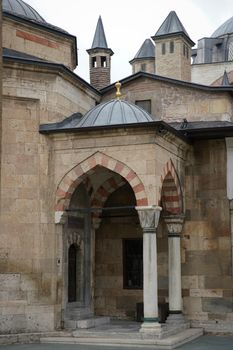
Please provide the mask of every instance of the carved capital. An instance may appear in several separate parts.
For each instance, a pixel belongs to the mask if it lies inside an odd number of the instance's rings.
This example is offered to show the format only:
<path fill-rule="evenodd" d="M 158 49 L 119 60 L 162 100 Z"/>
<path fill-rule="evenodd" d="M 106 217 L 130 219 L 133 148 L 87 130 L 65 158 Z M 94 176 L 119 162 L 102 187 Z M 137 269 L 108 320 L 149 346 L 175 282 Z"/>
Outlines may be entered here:
<path fill-rule="evenodd" d="M 81 244 L 81 235 L 77 232 L 71 232 L 70 234 L 69 232 L 68 239 L 68 243 L 69 245 L 76 244 L 78 246 L 82 245 Z"/>
<path fill-rule="evenodd" d="M 171 236 L 179 236 L 181 233 L 183 228 L 184 220 L 185 219 L 184 215 L 172 215 L 168 216 L 165 216 L 163 217 L 166 224 L 167 229 L 168 231 L 168 235 Z"/>
<path fill-rule="evenodd" d="M 158 206 L 143 206 L 139 207 L 135 207 L 138 213 L 141 226 L 144 231 L 155 231 L 158 225 L 160 214 L 162 208 Z"/>

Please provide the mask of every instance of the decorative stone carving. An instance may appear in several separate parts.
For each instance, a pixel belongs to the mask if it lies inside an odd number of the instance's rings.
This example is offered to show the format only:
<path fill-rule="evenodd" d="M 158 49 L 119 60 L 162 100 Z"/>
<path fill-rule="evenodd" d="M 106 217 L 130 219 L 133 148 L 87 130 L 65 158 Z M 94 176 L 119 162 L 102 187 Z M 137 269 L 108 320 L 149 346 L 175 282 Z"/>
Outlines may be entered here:
<path fill-rule="evenodd" d="M 162 208 L 158 206 L 143 206 L 139 207 L 139 205 L 136 209 L 138 213 L 141 226 L 143 229 L 144 230 L 154 230 L 157 228 L 159 220 L 161 209 L 162 211 Z"/>
<path fill-rule="evenodd" d="M 80 233 L 76 232 L 71 232 L 70 234 L 69 232 L 68 239 L 68 245 L 76 244 L 78 246 L 82 245 L 81 244 L 81 237 Z"/>
<path fill-rule="evenodd" d="M 183 226 L 185 217 L 184 215 L 171 215 L 169 216 L 165 216 L 163 217 L 167 227 L 168 233 L 168 235 L 180 235 L 182 231 Z"/>

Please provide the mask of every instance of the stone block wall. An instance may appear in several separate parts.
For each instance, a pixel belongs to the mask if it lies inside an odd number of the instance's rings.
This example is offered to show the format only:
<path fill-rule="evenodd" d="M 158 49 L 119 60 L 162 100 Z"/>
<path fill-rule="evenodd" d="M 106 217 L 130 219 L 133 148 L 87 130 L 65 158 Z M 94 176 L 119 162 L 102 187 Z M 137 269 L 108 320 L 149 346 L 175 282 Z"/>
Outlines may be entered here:
<path fill-rule="evenodd" d="M 209 141 L 199 141 L 194 144 L 194 155 L 193 162 L 186 166 L 186 220 L 183 232 L 182 241 L 182 285 L 183 291 L 184 311 L 188 318 L 197 324 L 201 322 L 206 325 L 214 323 L 216 325 L 223 322 L 233 323 L 232 274 L 232 265 L 229 209 L 229 204 L 226 194 L 226 153 L 224 140 L 211 140 Z"/>
<path fill-rule="evenodd" d="M 0 236 L 1 240 L 0 257 L 0 332 L 4 333 L 50 331 L 61 325 L 61 298 L 60 289 L 61 283 L 57 261 L 57 256 L 61 257 L 57 251 L 57 243 L 54 224 L 54 203 L 53 198 L 54 182 L 54 175 L 51 146 L 51 141 L 39 133 L 39 124 L 49 122 L 61 120 L 73 113 L 79 111 L 88 111 L 95 103 L 95 99 L 91 92 L 84 93 L 84 88 L 79 88 L 73 84 L 69 80 L 50 72 L 41 72 L 39 68 L 25 69 L 15 63 L 13 68 L 5 64 L 3 75 L 3 110 L 2 119 L 3 131 L 1 167 L 1 225 Z"/>
<path fill-rule="evenodd" d="M 3 16 L 3 24 L 2 28 L 3 34 L 3 47 L 9 48 L 32 55 L 51 62 L 60 63 L 65 65 L 71 69 L 75 69 L 76 65 L 74 55 L 74 38 L 70 37 L 70 38 L 56 32 L 52 33 L 48 32 L 48 30 L 38 29 L 35 27 L 7 18 Z"/>
<path fill-rule="evenodd" d="M 136 313 L 136 302 L 143 302 L 143 294 L 142 289 L 124 289 L 123 284 L 123 239 L 136 238 L 142 238 L 142 233 L 137 216 L 136 218 L 126 219 L 105 219 L 96 235 L 96 255 L 95 278 L 95 311 L 97 315 L 106 315 L 118 318 L 124 318 L 135 319 Z"/>
<path fill-rule="evenodd" d="M 191 67 L 192 82 L 200 84 L 208 85 L 212 85 L 216 81 L 224 74 L 225 69 L 227 73 L 232 71 L 233 69 L 233 62 L 231 61 L 226 61 L 224 62 L 220 62 L 208 64 L 193 64 Z M 220 83 L 219 81 L 217 85 L 221 85 L 221 81 Z"/>
<path fill-rule="evenodd" d="M 180 37 L 171 37 L 170 40 L 168 38 L 160 39 L 155 39 L 156 47 L 156 64 L 155 73 L 158 75 L 175 79 L 187 81 L 191 81 L 191 50 L 190 45 L 187 41 Z M 170 43 L 173 42 L 174 48 L 174 52 L 170 53 Z M 164 54 L 163 52 L 162 45 L 164 45 L 165 49 Z"/>
<path fill-rule="evenodd" d="M 132 74 L 134 74 L 138 72 L 143 71 L 148 73 L 155 74 L 155 66 L 156 62 L 155 58 L 153 59 L 139 59 L 132 62 L 131 61 L 132 69 Z M 143 68 L 144 67 L 146 68 Z"/>
<path fill-rule="evenodd" d="M 123 84 L 121 90 L 122 94 L 122 98 L 133 103 L 139 100 L 151 100 L 151 115 L 160 118 L 167 122 L 181 121 L 185 118 L 189 121 L 232 120 L 233 110 L 232 98 L 228 92 L 216 92 L 204 90 L 203 89 L 170 82 L 161 81 L 157 79 L 142 77 L 130 82 Z M 115 97 L 115 90 L 111 90 L 104 94 L 103 101 L 107 100 Z"/>

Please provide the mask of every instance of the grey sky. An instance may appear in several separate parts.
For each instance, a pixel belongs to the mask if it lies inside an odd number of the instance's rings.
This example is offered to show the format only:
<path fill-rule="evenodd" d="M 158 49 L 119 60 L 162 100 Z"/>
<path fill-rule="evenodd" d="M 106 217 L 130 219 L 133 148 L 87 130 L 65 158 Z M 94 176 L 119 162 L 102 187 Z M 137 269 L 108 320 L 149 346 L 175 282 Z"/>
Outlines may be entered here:
<path fill-rule="evenodd" d="M 79 64 L 76 73 L 88 81 L 89 81 L 88 62 L 88 55 L 85 51 L 91 46 L 98 17 L 101 15 L 103 22 L 108 45 L 115 53 L 112 59 L 112 82 L 127 76 L 131 74 L 131 67 L 128 62 L 132 59 L 145 39 L 155 34 L 161 24 L 171 10 L 175 10 L 185 28 L 194 42 L 203 37 L 211 35 L 224 21 L 233 16 L 233 0 L 145 0 L 141 1 L 129 0 L 100 0 L 96 1 L 92 0 L 86 0 L 82 1 L 74 0 L 24 0 L 36 9 L 47 21 L 64 29 L 77 37 Z"/>

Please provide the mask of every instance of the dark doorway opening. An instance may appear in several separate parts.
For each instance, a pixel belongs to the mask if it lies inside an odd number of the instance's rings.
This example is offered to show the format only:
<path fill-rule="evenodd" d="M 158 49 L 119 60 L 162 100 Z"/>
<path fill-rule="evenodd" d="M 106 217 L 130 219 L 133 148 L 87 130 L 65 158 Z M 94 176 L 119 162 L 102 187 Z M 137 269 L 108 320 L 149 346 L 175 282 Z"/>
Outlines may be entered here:
<path fill-rule="evenodd" d="M 73 302 L 77 301 L 77 248 L 75 244 L 73 244 L 69 247 L 68 256 L 68 302 Z"/>

